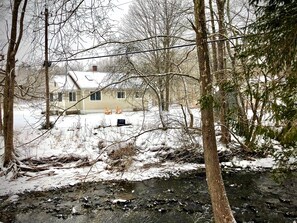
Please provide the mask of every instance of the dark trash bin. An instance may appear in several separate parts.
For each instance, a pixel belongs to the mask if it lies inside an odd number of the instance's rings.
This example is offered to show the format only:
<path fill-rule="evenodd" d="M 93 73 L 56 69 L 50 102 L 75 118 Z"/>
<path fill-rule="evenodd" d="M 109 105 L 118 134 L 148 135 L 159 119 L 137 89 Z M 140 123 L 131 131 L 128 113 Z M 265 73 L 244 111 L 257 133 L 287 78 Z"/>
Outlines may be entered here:
<path fill-rule="evenodd" d="M 117 126 L 122 126 L 126 125 L 125 120 L 126 119 L 117 119 Z"/>

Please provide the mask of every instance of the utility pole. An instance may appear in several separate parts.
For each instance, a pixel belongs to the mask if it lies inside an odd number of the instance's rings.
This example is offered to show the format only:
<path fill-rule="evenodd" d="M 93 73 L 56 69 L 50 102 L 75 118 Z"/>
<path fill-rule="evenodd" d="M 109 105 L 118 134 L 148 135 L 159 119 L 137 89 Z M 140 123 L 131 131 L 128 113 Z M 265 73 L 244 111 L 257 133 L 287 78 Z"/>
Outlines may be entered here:
<path fill-rule="evenodd" d="M 3 125 L 2 118 L 3 120 L 2 113 L 2 94 L 0 94 L 0 135 L 3 135 Z M 3 85 L 5 84 L 3 84 L 5 72 L 3 71 L 2 70 L 2 64 L 0 64 L 0 74 L 2 75 L 3 72 L 3 79 L 1 75 L 0 77 L 0 83 L 1 93 L 3 90 Z M 0 62 L 5 60 L 4 55 L 0 53 Z"/>
<path fill-rule="evenodd" d="M 45 128 L 48 129 L 50 128 L 50 115 L 49 96 L 49 71 L 48 73 L 49 68 L 48 51 L 48 9 L 46 5 L 45 7 L 45 14 L 44 12 L 45 18 L 45 59 L 44 63 L 45 71 L 45 90 L 46 108 L 45 114 L 46 118 Z"/>

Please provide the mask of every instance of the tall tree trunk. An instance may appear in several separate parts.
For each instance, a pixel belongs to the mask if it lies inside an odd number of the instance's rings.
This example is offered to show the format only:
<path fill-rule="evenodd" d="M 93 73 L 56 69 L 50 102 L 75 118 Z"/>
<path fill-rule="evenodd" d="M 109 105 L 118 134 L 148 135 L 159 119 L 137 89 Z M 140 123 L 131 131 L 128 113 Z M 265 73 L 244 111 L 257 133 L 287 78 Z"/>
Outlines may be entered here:
<path fill-rule="evenodd" d="M 165 80 L 165 106 L 164 110 L 167 111 L 169 111 L 170 99 L 170 81 L 171 75 L 168 73 L 171 71 L 170 66 L 170 50 L 166 50 L 165 55 L 165 75 L 166 73 Z M 168 46 L 169 48 L 169 44 L 168 42 Z"/>
<path fill-rule="evenodd" d="M 14 159 L 14 155 L 13 132 L 13 111 L 14 91 L 15 69 L 15 58 L 13 55 L 13 51 L 9 51 L 8 58 L 6 68 L 6 74 L 4 90 L 3 111 L 3 127 L 5 152 L 4 153 L 4 166 L 6 166 Z"/>
<path fill-rule="evenodd" d="M 219 19 L 218 18 L 219 34 L 219 39 L 222 39 L 217 43 L 218 49 L 218 66 L 217 79 L 219 88 L 220 110 L 220 117 L 221 131 L 222 135 L 220 140 L 223 144 L 227 144 L 230 142 L 231 136 L 230 138 L 229 127 L 227 118 L 228 108 L 227 97 L 225 88 L 226 82 L 225 61 L 226 52 L 225 49 L 225 40 L 223 40 L 225 37 L 224 16 L 224 14 L 225 0 L 217 0 L 218 15 Z"/>
<path fill-rule="evenodd" d="M 158 84 L 159 84 L 160 98 L 160 103 L 159 107 L 160 107 L 162 112 L 165 111 L 165 105 L 166 107 L 165 98 L 165 94 L 164 85 L 164 81 L 162 77 L 159 77 Z"/>
<path fill-rule="evenodd" d="M 3 102 L 3 120 L 4 144 L 5 148 L 4 155 L 4 166 L 8 166 L 10 162 L 14 160 L 15 156 L 15 153 L 13 139 L 13 122 L 14 120 L 13 115 L 14 109 L 13 111 L 14 100 L 15 78 L 15 70 L 16 62 L 15 58 L 22 38 L 23 30 L 23 23 L 27 4 L 27 0 L 24 0 L 20 18 L 18 18 L 19 14 L 19 10 L 22 0 L 14 0 L 12 8 L 12 16 L 11 29 L 8 49 L 7 54 L 7 59 L 5 75 L 4 97 Z M 18 31 L 18 22 L 19 24 L 19 34 Z"/>
<path fill-rule="evenodd" d="M 215 222 L 218 223 L 227 223 L 236 222 L 233 216 L 226 193 L 219 163 L 214 127 L 213 106 L 212 79 L 210 70 L 208 46 L 207 45 L 207 35 L 206 28 L 205 9 L 204 0 L 194 0 L 194 8 L 195 24 L 193 27 L 196 33 L 196 42 L 201 84 L 201 111 L 202 131 L 204 154 L 208 189 L 210 194 Z"/>
<path fill-rule="evenodd" d="M 15 67 L 15 60 L 13 59 L 9 61 L 7 61 L 6 71 L 6 75 L 4 91 L 3 115 L 4 117 L 3 123 L 4 129 L 3 128 L 4 135 L 4 144 L 5 148 L 4 157 L 4 166 L 6 166 L 14 159 L 15 149 L 14 151 L 13 136 L 13 109 L 14 93 Z"/>
<path fill-rule="evenodd" d="M 215 19 L 213 7 L 212 2 L 214 0 L 209 0 L 210 13 L 211 23 L 211 30 L 212 34 L 211 37 L 212 43 L 211 41 L 212 57 L 212 64 L 211 69 L 212 67 L 212 72 L 216 73 L 218 69 L 218 65 L 217 50 L 217 44 L 216 42 L 217 38 L 215 24 Z"/>
<path fill-rule="evenodd" d="M 0 135 L 4 134 L 3 133 L 3 125 L 2 110 L 2 100 L 3 102 L 2 98 L 3 98 L 1 94 L 0 97 Z"/>
<path fill-rule="evenodd" d="M 170 77 L 169 72 L 171 71 L 170 67 L 171 67 L 170 49 L 168 49 L 170 47 L 170 28 L 168 12 L 168 7 L 167 9 L 168 4 L 167 0 L 165 0 L 165 34 L 166 36 L 164 42 L 164 47 L 166 48 L 168 48 L 164 50 L 164 60 L 165 67 L 164 71 L 166 75 L 165 80 L 165 111 L 169 111 L 170 97 Z"/>

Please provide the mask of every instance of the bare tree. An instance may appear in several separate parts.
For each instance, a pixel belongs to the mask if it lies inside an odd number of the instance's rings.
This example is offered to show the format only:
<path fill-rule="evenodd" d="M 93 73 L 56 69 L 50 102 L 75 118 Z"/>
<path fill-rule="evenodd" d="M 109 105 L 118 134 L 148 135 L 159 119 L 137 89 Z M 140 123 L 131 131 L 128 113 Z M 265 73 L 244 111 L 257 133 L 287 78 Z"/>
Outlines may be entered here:
<path fill-rule="evenodd" d="M 175 50 L 169 48 L 179 43 L 184 43 L 185 39 L 181 37 L 186 34 L 187 29 L 186 25 L 186 16 L 190 7 L 188 1 L 168 0 L 164 0 L 160 1 L 156 0 L 137 0 L 132 5 L 123 26 L 123 38 L 131 41 L 141 39 L 146 41 L 136 42 L 129 45 L 134 49 L 140 50 L 155 49 L 160 49 L 160 50 L 144 54 L 136 58 L 138 62 L 137 63 L 143 68 L 139 68 L 143 73 L 150 74 L 159 74 L 160 77 L 155 76 L 151 80 L 152 84 L 157 92 L 161 110 L 168 112 L 170 100 L 170 88 L 172 80 L 172 76 L 170 73 L 174 72 L 174 65 L 179 57 Z"/>
<path fill-rule="evenodd" d="M 110 26 L 106 21 L 107 12 L 111 7 L 110 1 L 105 2 L 107 5 L 101 1 L 92 2 L 81 0 L 74 1 L 49 1 L 50 5 L 48 7 L 51 9 L 48 14 L 49 16 L 49 58 L 46 60 L 49 64 L 54 57 L 57 62 L 60 58 L 66 60 L 70 57 L 74 57 L 80 53 L 82 54 L 92 50 L 95 52 L 102 42 L 106 42 L 108 37 Z M 26 35 L 26 43 L 30 42 L 27 50 L 31 49 L 30 58 L 35 65 L 39 61 L 43 61 L 44 37 L 44 17 L 40 14 L 44 9 L 44 5 L 38 1 L 34 2 L 28 2 L 28 0 L 13 0 L 9 8 L 11 11 L 11 21 L 7 22 L 6 26 L 10 33 L 8 36 L 8 44 L 1 44 L 1 48 L 7 48 L 5 76 L 4 84 L 3 111 L 3 127 L 5 148 L 4 159 L 4 165 L 8 166 L 10 162 L 16 160 L 16 152 L 14 148 L 13 119 L 13 112 L 14 98 L 18 92 L 14 91 L 18 87 L 16 84 L 16 55 L 19 50 L 23 36 Z M 28 10 L 32 10 L 31 16 L 25 19 L 25 15 Z M 90 41 L 91 43 L 84 41 Z"/>
<path fill-rule="evenodd" d="M 232 119 L 232 123 L 233 131 L 240 136 L 244 136 L 245 140 L 244 142 L 240 142 L 243 149 L 247 152 L 252 152 L 255 147 L 255 143 L 258 134 L 257 132 L 258 126 L 262 126 L 262 119 L 264 116 L 264 109 L 268 101 L 269 84 L 266 78 L 264 80 L 263 77 L 267 77 L 268 73 L 263 70 L 249 66 L 249 60 L 243 56 L 238 57 L 238 55 L 242 54 L 242 48 L 248 45 L 246 42 L 246 38 L 240 38 L 232 40 L 226 41 L 227 59 L 229 62 L 227 65 L 229 69 L 229 78 L 235 100 L 236 107 L 229 107 Z M 231 2 L 228 0 L 226 2 L 225 31 L 231 36 L 235 36 L 248 37 L 248 26 L 255 18 L 255 13 L 249 5 L 247 0 Z M 252 113 L 249 119 L 247 113 L 249 109 Z M 240 28 L 238 24 L 242 25 Z"/>
<path fill-rule="evenodd" d="M 246 104 L 246 99 L 242 93 L 243 80 L 242 75 L 246 69 L 243 62 L 244 60 L 237 57 L 239 53 L 240 46 L 243 40 L 237 39 L 233 42 L 227 40 L 226 43 L 227 56 L 229 59 L 229 64 L 230 70 L 229 74 L 231 78 L 232 82 L 233 90 L 235 96 L 235 100 L 236 108 L 234 109 L 230 107 L 231 111 L 234 123 L 236 123 L 236 126 L 233 125 L 234 129 L 237 129 L 237 134 L 247 136 L 248 132 L 248 121 Z M 226 31 L 232 36 L 240 35 L 242 36 L 246 35 L 246 30 L 233 24 L 241 24 L 245 27 L 249 22 L 251 14 L 247 1 L 238 1 L 230 3 L 230 0 L 227 0 L 226 5 Z M 244 149 L 248 149 L 245 145 Z"/>
<path fill-rule="evenodd" d="M 27 0 L 13 0 L 12 5 L 11 12 L 12 10 L 11 26 L 8 49 L 7 54 L 7 58 L 5 74 L 4 99 L 3 113 L 4 135 L 5 152 L 4 153 L 4 166 L 8 166 L 15 158 L 15 152 L 13 140 L 14 131 L 13 130 L 13 114 L 14 97 L 15 79 L 16 57 L 22 38 L 23 34 L 23 27 L 25 15 L 27 4 Z"/>
<path fill-rule="evenodd" d="M 215 222 L 218 223 L 228 223 L 235 222 L 229 203 L 222 178 L 217 149 L 214 125 L 213 106 L 212 79 L 210 70 L 209 53 L 207 43 L 207 37 L 205 13 L 205 5 L 204 0 L 194 0 L 194 8 L 195 24 L 192 24 L 196 34 L 196 42 L 201 84 L 201 110 L 202 132 L 204 155 L 208 188 L 210 194 Z"/>
<path fill-rule="evenodd" d="M 225 6 L 226 0 L 217 0 L 218 16 L 219 38 L 220 39 L 217 44 L 218 52 L 218 68 L 217 73 L 216 75 L 219 88 L 220 110 L 220 120 L 222 136 L 221 137 L 221 142 L 224 144 L 228 144 L 230 141 L 229 124 L 228 126 L 227 115 L 228 111 L 227 96 L 226 91 L 227 87 L 227 78 L 225 62 L 226 54 L 225 43 L 224 39 L 226 38 L 226 34 L 224 22 Z"/>
<path fill-rule="evenodd" d="M 226 61 L 227 59 L 227 51 L 225 46 L 226 44 L 227 34 L 225 24 L 225 8 L 226 0 L 217 0 L 214 8 L 213 1 L 209 0 L 210 22 L 211 39 L 212 61 L 211 59 L 212 65 L 211 67 L 218 87 L 217 97 L 218 111 L 222 136 L 220 140 L 223 144 L 229 144 L 231 136 L 230 138 L 228 119 L 228 107 L 227 92 L 226 92 L 228 80 L 227 65 Z"/>
<path fill-rule="evenodd" d="M 209 0 L 211 20 L 211 46 L 213 58 L 212 59 L 212 71 L 215 76 L 216 84 L 218 88 L 217 96 L 218 102 L 218 114 L 220 122 L 222 135 L 221 140 L 222 143 L 227 144 L 230 140 L 230 131 L 234 131 L 240 135 L 244 135 L 248 140 L 251 139 L 249 135 L 250 128 L 253 124 L 249 128 L 249 122 L 247 117 L 247 113 L 249 97 L 247 97 L 242 93 L 247 91 L 243 90 L 243 86 L 249 86 L 244 80 L 250 79 L 243 77 L 247 70 L 244 60 L 238 56 L 244 40 L 243 36 L 246 35 L 246 25 L 250 22 L 252 15 L 247 1 L 233 1 L 231 6 L 230 0 L 217 0 L 214 7 L 212 1 Z M 242 147 L 248 150 L 248 145 Z"/>
<path fill-rule="evenodd" d="M 3 95 L 3 85 L 5 78 L 5 72 L 6 71 L 2 70 L 2 65 L 0 68 L 0 91 L 1 89 L 0 94 L 0 135 L 4 134 L 3 133 L 3 126 L 2 111 Z M 0 62 L 1 64 L 3 60 L 4 62 L 4 55 L 0 54 Z"/>

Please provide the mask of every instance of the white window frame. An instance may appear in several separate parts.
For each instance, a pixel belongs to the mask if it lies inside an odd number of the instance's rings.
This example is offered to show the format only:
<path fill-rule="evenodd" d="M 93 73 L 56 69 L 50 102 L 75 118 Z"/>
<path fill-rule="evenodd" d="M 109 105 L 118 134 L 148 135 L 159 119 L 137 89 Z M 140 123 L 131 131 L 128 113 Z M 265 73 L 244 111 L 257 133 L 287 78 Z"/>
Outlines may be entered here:
<path fill-rule="evenodd" d="M 70 92 L 69 92 L 68 96 L 69 102 L 76 102 L 76 92 L 74 91 Z"/>
<path fill-rule="evenodd" d="M 101 101 L 102 100 L 102 96 L 101 91 L 90 91 L 90 101 Z M 92 96 L 94 96 L 94 99 L 92 99 Z M 98 95 L 98 100 L 97 98 Z"/>
<path fill-rule="evenodd" d="M 117 91 L 116 94 L 116 98 L 120 100 L 123 99 L 127 98 L 126 97 L 126 92 L 124 91 Z"/>

